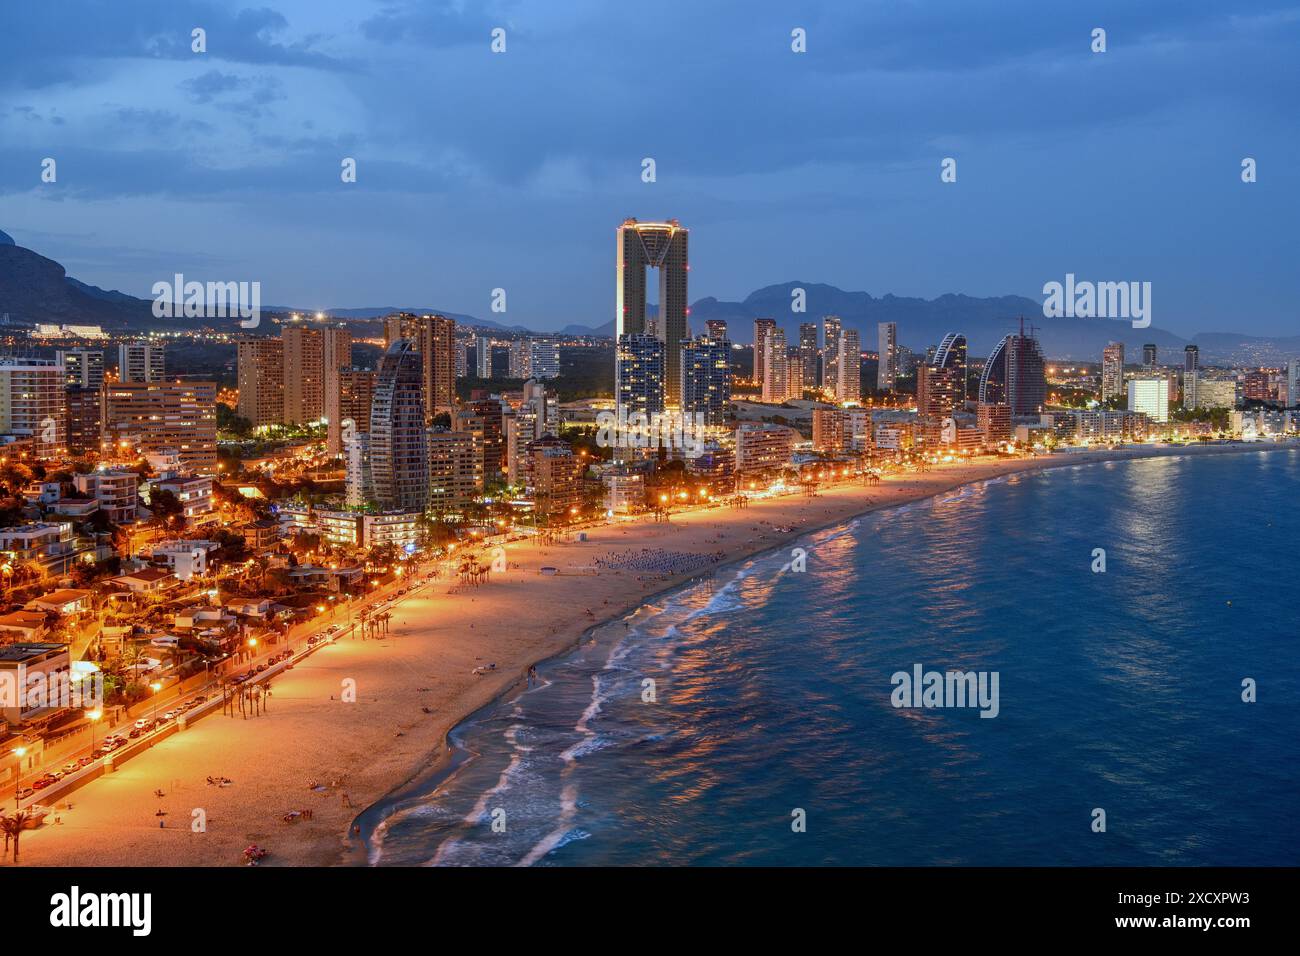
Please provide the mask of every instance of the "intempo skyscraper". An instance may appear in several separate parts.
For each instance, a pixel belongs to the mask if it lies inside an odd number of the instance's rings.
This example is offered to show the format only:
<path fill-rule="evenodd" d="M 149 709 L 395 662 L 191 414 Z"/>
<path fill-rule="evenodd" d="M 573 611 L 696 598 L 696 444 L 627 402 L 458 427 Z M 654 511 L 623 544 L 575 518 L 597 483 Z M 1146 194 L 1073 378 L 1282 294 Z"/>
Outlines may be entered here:
<path fill-rule="evenodd" d="M 626 219 L 617 230 L 616 336 L 635 335 L 646 332 L 647 286 L 646 270 L 650 267 L 659 269 L 659 321 L 656 327 L 665 346 L 665 405 L 680 408 L 682 393 L 682 347 L 689 338 L 687 286 L 689 230 L 682 227 L 676 219 L 663 222 L 639 222 L 635 219 Z"/>

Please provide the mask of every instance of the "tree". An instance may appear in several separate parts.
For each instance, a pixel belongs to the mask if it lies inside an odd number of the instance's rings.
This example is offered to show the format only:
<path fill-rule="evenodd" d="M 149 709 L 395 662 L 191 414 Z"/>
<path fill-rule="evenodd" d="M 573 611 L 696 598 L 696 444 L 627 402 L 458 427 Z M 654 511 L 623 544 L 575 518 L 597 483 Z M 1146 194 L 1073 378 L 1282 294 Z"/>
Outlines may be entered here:
<path fill-rule="evenodd" d="M 174 526 L 177 519 L 182 517 L 184 513 L 184 507 L 174 492 L 166 489 L 158 489 L 151 495 L 150 508 L 153 513 L 155 521 L 162 527 Z"/>

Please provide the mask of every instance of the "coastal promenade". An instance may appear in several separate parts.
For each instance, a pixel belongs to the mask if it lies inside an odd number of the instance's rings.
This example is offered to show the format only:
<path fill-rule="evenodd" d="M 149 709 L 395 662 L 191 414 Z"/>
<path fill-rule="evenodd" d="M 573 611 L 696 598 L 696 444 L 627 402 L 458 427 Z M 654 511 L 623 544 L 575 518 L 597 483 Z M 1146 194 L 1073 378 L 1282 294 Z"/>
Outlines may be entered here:
<path fill-rule="evenodd" d="M 391 603 L 390 631 L 376 640 L 338 639 L 276 678 L 274 696 L 264 716 L 246 720 L 205 718 L 79 791 L 59 825 L 47 825 L 23 837 L 22 865 L 239 865 L 243 848 L 254 842 L 270 851 L 263 865 L 328 865 L 363 862 L 349 842 L 349 826 L 360 811 L 446 758 L 446 735 L 452 726 L 520 681 L 530 665 L 571 647 L 590 626 L 641 605 L 648 597 L 705 572 L 700 569 L 769 549 L 806 531 L 1008 473 L 1110 460 L 1168 455 L 1249 453 L 1267 449 L 1261 446 L 1227 445 L 1185 448 L 1157 446 L 1079 452 L 1036 459 L 986 459 L 935 466 L 930 473 L 893 475 L 877 486 L 841 485 L 809 498 L 798 494 L 754 500 L 747 508 L 716 507 L 673 514 L 668 523 L 619 521 L 585 530 L 586 541 L 550 545 L 519 541 L 505 547 L 510 568 L 479 587 L 461 587 L 451 595 L 445 578 L 415 590 Z M 647 554 L 701 555 L 682 573 L 638 570 Z M 309 818 L 286 823 L 285 815 L 311 809 Z M 208 777 L 230 779 L 228 787 L 208 784 Z"/>

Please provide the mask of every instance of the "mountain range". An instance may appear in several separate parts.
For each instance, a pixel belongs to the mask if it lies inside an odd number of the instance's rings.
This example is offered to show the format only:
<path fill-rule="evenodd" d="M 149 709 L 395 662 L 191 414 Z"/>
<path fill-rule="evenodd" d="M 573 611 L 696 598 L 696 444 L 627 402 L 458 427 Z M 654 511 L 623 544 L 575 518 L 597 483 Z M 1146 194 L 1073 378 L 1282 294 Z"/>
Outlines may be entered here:
<path fill-rule="evenodd" d="M 972 356 L 986 356 L 1002 337 L 1018 328 L 1020 319 L 1033 326 L 1047 356 L 1058 361 L 1098 361 L 1107 342 L 1122 341 L 1131 362 L 1139 360 L 1143 344 L 1155 343 L 1165 364 L 1174 364 L 1186 344 L 1198 344 L 1203 364 L 1276 365 L 1300 356 L 1300 336 L 1259 337 L 1227 332 L 1200 333 L 1189 340 L 1160 328 L 1133 329 L 1129 322 L 1103 319 L 1044 318 L 1041 301 L 1015 295 L 981 298 L 952 293 L 929 299 L 846 291 L 830 284 L 795 281 L 762 287 L 737 303 L 706 296 L 690 305 L 690 323 L 697 333 L 708 319 L 726 319 L 733 342 L 752 343 L 754 318 L 774 318 L 787 333 L 787 343 L 797 345 L 799 325 L 837 314 L 845 327 L 859 329 L 863 350 L 876 350 L 878 322 L 897 322 L 899 343 L 920 353 L 953 330 L 966 334 Z M 179 322 L 197 326 L 211 323 L 201 319 L 155 319 L 150 300 L 85 284 L 68 275 L 62 265 L 20 245 L 0 231 L 0 321 L 8 325 L 46 323 L 99 325 L 110 331 L 135 332 L 175 328 Z M 339 321 L 368 322 L 395 311 L 440 312 L 462 324 L 506 332 L 532 332 L 526 325 L 508 325 L 431 307 L 402 307 L 331 309 L 326 314 Z M 570 335 L 613 336 L 613 320 L 598 327 L 568 325 L 560 333 Z M 792 291 L 804 289 L 805 312 L 791 312 Z M 313 312 L 309 309 L 263 306 L 266 313 Z"/>

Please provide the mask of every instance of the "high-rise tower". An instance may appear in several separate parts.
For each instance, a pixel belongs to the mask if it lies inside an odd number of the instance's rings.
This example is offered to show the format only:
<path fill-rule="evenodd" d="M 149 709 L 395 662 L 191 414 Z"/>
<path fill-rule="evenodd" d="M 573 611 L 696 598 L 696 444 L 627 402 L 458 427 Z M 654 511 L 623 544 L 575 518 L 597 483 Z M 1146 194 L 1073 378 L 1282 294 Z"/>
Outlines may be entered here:
<path fill-rule="evenodd" d="M 643 334 L 646 330 L 647 284 L 646 268 L 659 269 L 659 338 L 665 343 L 665 399 L 667 405 L 680 407 L 682 392 L 682 346 L 689 337 L 687 280 L 689 231 L 676 220 L 664 222 L 639 222 L 635 219 L 627 219 L 617 229 L 616 311 L 616 336 Z"/>
<path fill-rule="evenodd" d="M 429 465 L 426 439 L 425 408 L 421 357 L 408 340 L 396 340 L 379 359 L 372 400 L 369 442 L 370 465 L 375 499 L 382 509 L 423 510 L 429 502 Z"/>

